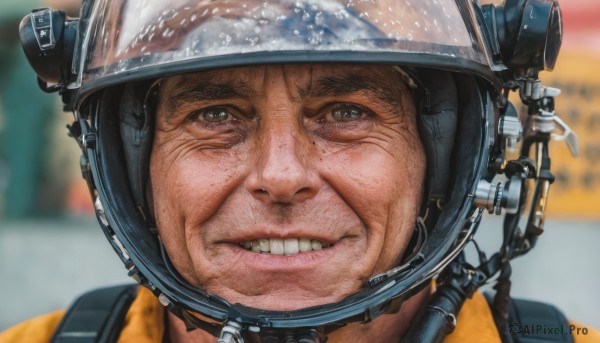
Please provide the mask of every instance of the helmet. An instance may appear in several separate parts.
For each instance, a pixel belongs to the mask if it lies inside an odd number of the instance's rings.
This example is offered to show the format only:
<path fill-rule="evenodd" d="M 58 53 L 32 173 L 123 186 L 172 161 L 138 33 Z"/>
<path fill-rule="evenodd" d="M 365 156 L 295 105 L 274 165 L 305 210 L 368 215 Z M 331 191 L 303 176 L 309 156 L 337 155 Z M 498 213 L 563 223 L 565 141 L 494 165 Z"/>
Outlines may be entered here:
<path fill-rule="evenodd" d="M 69 129 L 82 148 L 81 168 L 91 190 L 101 228 L 133 278 L 154 292 L 165 306 L 185 321 L 189 328 L 198 327 L 234 341 L 263 334 L 280 337 L 285 332 L 300 332 L 308 337 L 321 336 L 350 322 L 367 322 L 393 309 L 438 277 L 440 285 L 448 284 L 449 293 L 460 294 L 443 313 L 451 317 L 463 300 L 498 271 L 506 271 L 509 259 L 530 250 L 543 227 L 543 204 L 551 180 L 547 143 L 556 126 L 552 99 L 556 90 L 542 87 L 538 78 L 539 71 L 553 69 L 560 46 L 562 31 L 558 2 L 547 0 L 508 0 L 502 5 L 481 5 L 474 1 L 448 0 L 423 1 L 331 0 L 231 1 L 85 0 L 78 20 L 51 9 L 36 10 L 21 22 L 22 45 L 45 90 L 61 92 L 66 109 L 75 111 L 75 122 Z M 413 237 L 401 264 L 386 272 L 372 277 L 357 293 L 333 303 L 291 311 L 273 311 L 232 304 L 214 294 L 190 285 L 178 275 L 157 236 L 153 215 L 148 206 L 146 186 L 153 131 L 157 80 L 182 73 L 245 66 L 288 63 L 360 63 L 395 65 L 412 87 L 419 105 L 419 130 L 427 155 L 426 193 Z M 498 214 L 506 210 L 505 239 L 501 251 L 477 267 L 469 266 L 460 254 L 475 232 L 485 209 Z M 525 158 L 509 161 L 506 153 L 523 135 L 520 119 L 507 98 L 509 90 L 520 90 L 521 99 L 529 107 L 530 121 L 522 150 L 527 156 L 530 146 L 537 145 L 539 164 Z M 528 179 L 535 181 L 534 207 L 527 229 L 520 233 L 517 223 L 527 199 Z M 497 176 L 504 174 L 506 179 L 498 181 Z"/>

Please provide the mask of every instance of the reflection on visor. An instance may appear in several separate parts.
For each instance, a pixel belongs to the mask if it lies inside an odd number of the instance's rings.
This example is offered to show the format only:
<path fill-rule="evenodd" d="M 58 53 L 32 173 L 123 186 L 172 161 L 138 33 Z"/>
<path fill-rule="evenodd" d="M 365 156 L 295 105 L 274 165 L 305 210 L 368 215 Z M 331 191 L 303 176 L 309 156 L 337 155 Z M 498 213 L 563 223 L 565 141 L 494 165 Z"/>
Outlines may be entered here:
<path fill-rule="evenodd" d="M 86 81 L 139 68 L 187 60 L 256 52 L 301 51 L 382 51 L 444 55 L 485 63 L 485 58 L 467 27 L 456 3 L 451 0 L 410 0 L 388 1 L 362 0 L 313 0 L 272 2 L 253 0 L 240 1 L 142 0 L 104 0 L 97 3 L 90 25 L 90 36 L 84 51 L 87 58 L 82 75 Z"/>

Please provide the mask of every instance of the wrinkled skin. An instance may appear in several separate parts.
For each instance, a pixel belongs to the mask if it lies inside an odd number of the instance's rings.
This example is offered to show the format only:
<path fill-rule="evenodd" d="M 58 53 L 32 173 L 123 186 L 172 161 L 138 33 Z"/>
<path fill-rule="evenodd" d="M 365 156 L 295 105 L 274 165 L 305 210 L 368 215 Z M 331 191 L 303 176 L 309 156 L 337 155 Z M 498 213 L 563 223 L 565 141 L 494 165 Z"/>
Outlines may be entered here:
<path fill-rule="evenodd" d="M 151 162 L 151 188 L 159 235 L 173 264 L 186 281 L 232 302 L 265 309 L 290 310 L 338 301 L 362 288 L 369 277 L 396 266 L 412 234 L 420 202 L 425 172 L 425 154 L 417 131 L 415 106 L 401 74 L 386 66 L 354 65 L 276 65 L 203 72 L 172 77 L 161 81 Z M 330 248 L 287 256 L 257 253 L 242 248 L 241 243 L 261 238 L 310 238 L 333 244 Z"/>

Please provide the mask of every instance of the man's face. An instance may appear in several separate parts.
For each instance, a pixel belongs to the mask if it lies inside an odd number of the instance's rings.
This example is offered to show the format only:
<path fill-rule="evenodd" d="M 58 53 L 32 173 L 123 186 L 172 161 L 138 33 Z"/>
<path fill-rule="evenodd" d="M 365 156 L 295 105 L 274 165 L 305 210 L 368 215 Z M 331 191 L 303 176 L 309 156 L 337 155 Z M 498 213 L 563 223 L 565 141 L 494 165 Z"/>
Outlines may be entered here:
<path fill-rule="evenodd" d="M 172 77 L 161 81 L 151 162 L 151 186 L 159 235 L 173 264 L 185 280 L 233 303 L 273 310 L 290 310 L 337 301 L 361 289 L 370 277 L 397 265 L 412 233 L 420 201 L 425 169 L 425 156 L 417 130 L 414 104 L 400 74 L 389 66 L 351 65 L 310 65 L 306 64 L 251 67 L 205 72 Z"/>

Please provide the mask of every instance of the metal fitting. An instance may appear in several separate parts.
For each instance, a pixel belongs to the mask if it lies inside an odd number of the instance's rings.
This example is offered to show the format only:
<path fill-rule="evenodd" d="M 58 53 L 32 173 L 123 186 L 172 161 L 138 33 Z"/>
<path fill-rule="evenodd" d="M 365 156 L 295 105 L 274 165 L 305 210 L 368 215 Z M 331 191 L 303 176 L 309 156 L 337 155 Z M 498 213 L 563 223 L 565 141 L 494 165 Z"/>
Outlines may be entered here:
<path fill-rule="evenodd" d="M 531 130 L 535 132 L 544 133 L 552 133 L 555 129 L 555 113 L 541 110 L 539 116 L 538 114 L 530 116 L 530 122 Z"/>
<path fill-rule="evenodd" d="M 511 214 L 515 214 L 519 207 L 520 202 L 521 194 L 522 179 L 518 176 L 514 176 L 505 184 L 504 189 L 502 194 L 501 207 L 505 209 L 507 213 Z"/>
<path fill-rule="evenodd" d="M 96 146 L 96 137 L 95 133 L 89 133 L 82 135 L 81 138 L 80 138 L 82 146 L 87 149 L 88 148 L 94 149 Z"/>
<path fill-rule="evenodd" d="M 228 321 L 222 329 L 218 338 L 217 343 L 245 343 L 241 333 L 242 326 L 238 323 L 234 321 Z"/>
<path fill-rule="evenodd" d="M 560 89 L 549 87 L 542 86 L 540 79 L 537 78 L 533 79 L 529 79 L 525 80 L 523 94 L 526 98 L 534 100 L 538 100 L 547 97 L 555 97 L 561 94 Z"/>
<path fill-rule="evenodd" d="M 579 156 L 579 143 L 578 136 L 554 111 L 550 112 L 541 110 L 539 115 L 530 115 L 530 126 L 532 131 L 537 132 L 551 134 L 552 139 L 556 141 L 565 141 L 569 150 L 574 157 Z M 559 134 L 555 131 L 561 132 Z"/>
<path fill-rule="evenodd" d="M 513 214 L 517 211 L 519 206 L 522 180 L 518 176 L 514 176 L 504 184 L 501 182 L 494 184 L 484 180 L 480 180 L 476 189 L 474 202 L 476 206 L 487 209 L 489 213 L 501 214 L 503 208 L 509 213 Z"/>
<path fill-rule="evenodd" d="M 520 121 L 517 117 L 507 116 L 503 116 L 499 119 L 498 134 L 503 136 L 507 138 L 511 138 L 520 139 L 523 131 Z"/>
<path fill-rule="evenodd" d="M 172 303 L 170 301 L 162 292 L 158 297 L 159 302 L 164 306 L 167 307 Z"/>
<path fill-rule="evenodd" d="M 508 116 L 504 115 L 499 119 L 498 130 L 498 134 L 502 136 L 506 139 L 506 146 L 508 150 L 512 152 L 516 150 L 517 146 L 517 142 L 522 138 L 523 130 L 521 123 L 518 117 Z"/>
<path fill-rule="evenodd" d="M 142 276 L 138 268 L 132 262 L 129 269 L 128 270 L 128 276 L 132 278 L 136 283 L 140 284 L 144 281 Z"/>
<path fill-rule="evenodd" d="M 501 183 L 494 185 L 484 180 L 480 180 L 477 186 L 475 194 L 475 198 L 474 202 L 476 206 L 481 207 L 487 209 L 491 213 L 495 213 L 496 201 L 496 197 L 497 193 L 501 192 Z"/>
<path fill-rule="evenodd" d="M 99 218 L 104 226 L 106 226 L 109 224 L 108 223 L 104 209 L 99 197 L 98 195 L 94 203 L 95 209 L 97 213 Z"/>
<path fill-rule="evenodd" d="M 311 330 L 307 330 L 298 336 L 298 343 L 317 343 L 321 342 L 321 338 L 319 333 L 316 330 L 312 329 Z"/>
<path fill-rule="evenodd" d="M 525 80 L 524 91 L 524 95 L 525 97 L 530 99 L 537 100 L 542 98 L 544 93 L 543 88 L 541 84 L 541 80 L 537 78 L 535 79 L 529 79 Z"/>

